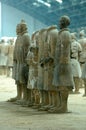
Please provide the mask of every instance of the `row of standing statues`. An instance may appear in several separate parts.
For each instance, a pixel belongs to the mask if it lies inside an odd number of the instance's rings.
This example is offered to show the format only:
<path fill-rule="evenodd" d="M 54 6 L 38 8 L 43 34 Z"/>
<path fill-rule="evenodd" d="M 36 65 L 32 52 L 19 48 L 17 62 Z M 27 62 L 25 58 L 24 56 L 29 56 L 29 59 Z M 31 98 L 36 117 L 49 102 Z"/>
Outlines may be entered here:
<path fill-rule="evenodd" d="M 7 77 L 11 76 L 11 73 L 13 65 L 13 59 L 14 45 L 14 38 L 9 38 L 7 41 L 6 38 L 4 38 L 0 40 L 0 75 L 6 75 Z"/>
<path fill-rule="evenodd" d="M 40 111 L 46 111 L 50 113 L 64 113 L 69 112 L 68 109 L 68 101 L 69 93 L 79 93 L 79 88 L 84 82 L 85 92 L 84 96 L 86 96 L 86 38 L 84 37 L 84 33 L 83 29 L 80 33 L 80 38 L 81 39 L 77 40 L 76 33 L 71 33 L 68 28 L 70 24 L 70 18 L 67 16 L 62 16 L 59 21 L 59 30 L 58 30 L 56 25 L 53 25 L 39 30 L 33 33 L 31 37 L 29 36 L 28 31 L 27 25 L 23 19 L 16 27 L 16 31 L 17 37 L 15 44 L 15 46 L 13 56 L 13 67 L 12 76 L 15 80 L 16 85 L 17 89 L 17 96 L 8 100 L 14 102 L 23 106 L 26 106 L 31 107 Z"/>

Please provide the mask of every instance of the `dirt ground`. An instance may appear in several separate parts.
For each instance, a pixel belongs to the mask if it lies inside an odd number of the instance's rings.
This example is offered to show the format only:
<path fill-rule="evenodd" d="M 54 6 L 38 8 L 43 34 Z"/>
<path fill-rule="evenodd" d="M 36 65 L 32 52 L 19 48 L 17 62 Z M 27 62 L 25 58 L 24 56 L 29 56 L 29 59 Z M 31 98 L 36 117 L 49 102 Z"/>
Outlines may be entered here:
<path fill-rule="evenodd" d="M 23 107 L 19 105 L 16 105 L 12 103 L 6 102 L 9 98 L 17 96 L 16 95 L 16 87 L 15 82 L 11 77 L 9 78 L 5 76 L 0 76 L 0 130 L 86 130 L 86 97 L 83 97 L 84 90 L 82 87 L 80 90 L 81 93 L 79 94 L 70 94 L 68 102 L 68 107 L 71 112 L 72 110 L 72 113 L 64 114 L 50 114 L 46 112 L 40 112 L 29 107 Z"/>

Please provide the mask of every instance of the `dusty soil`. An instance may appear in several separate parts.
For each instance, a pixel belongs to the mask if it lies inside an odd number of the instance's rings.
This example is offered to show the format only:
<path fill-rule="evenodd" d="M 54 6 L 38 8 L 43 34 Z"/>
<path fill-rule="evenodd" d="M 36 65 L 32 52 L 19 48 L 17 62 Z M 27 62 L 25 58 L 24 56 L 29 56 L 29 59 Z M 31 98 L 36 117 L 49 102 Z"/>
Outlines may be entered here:
<path fill-rule="evenodd" d="M 68 102 L 68 106 L 70 111 L 72 111 L 72 113 L 64 114 L 50 114 L 46 112 L 38 112 L 38 111 L 28 107 L 23 107 L 19 105 L 16 105 L 12 103 L 6 102 L 9 98 L 17 96 L 16 95 L 16 88 L 15 81 L 11 78 L 12 77 L 8 78 L 5 76 L 0 76 L 0 130 L 86 130 L 86 97 L 82 97 L 82 96 L 84 92 L 84 88 L 80 89 L 81 94 L 70 94 Z"/>

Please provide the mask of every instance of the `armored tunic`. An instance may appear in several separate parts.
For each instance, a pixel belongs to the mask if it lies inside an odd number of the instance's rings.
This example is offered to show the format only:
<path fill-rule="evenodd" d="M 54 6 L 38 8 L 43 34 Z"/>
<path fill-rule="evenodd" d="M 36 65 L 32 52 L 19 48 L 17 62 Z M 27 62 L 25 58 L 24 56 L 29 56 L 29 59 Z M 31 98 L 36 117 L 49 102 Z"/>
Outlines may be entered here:
<path fill-rule="evenodd" d="M 43 41 L 42 41 L 44 46 L 43 57 L 43 63 L 41 64 L 43 64 L 42 68 L 43 66 L 44 79 L 43 77 L 44 81 L 43 80 L 44 83 L 43 90 L 48 90 L 48 82 L 49 84 L 48 80 L 49 82 L 48 78 L 49 78 L 48 72 L 48 68 L 49 66 L 47 62 L 46 64 L 46 60 L 49 56 L 48 48 L 47 35 L 47 29 L 43 32 L 42 36 L 43 34 Z"/>
<path fill-rule="evenodd" d="M 79 40 L 79 44 L 80 43 L 82 48 L 82 52 L 80 54 L 79 62 L 82 63 L 84 63 L 86 60 L 86 38 L 84 37 L 83 37 Z"/>
<path fill-rule="evenodd" d="M 71 39 L 71 35 L 69 31 L 67 31 L 69 30 L 65 28 L 65 29 L 60 30 L 58 34 L 56 47 L 55 58 L 55 65 L 54 72 L 53 85 L 57 87 L 64 86 L 62 87 L 67 87 L 68 89 L 72 89 L 74 85 L 73 77 L 71 68 L 70 55 L 70 49 Z"/>
<path fill-rule="evenodd" d="M 45 29 L 43 29 L 39 31 L 39 35 L 38 44 L 39 49 L 38 54 L 38 79 L 37 86 L 38 90 L 43 90 L 44 84 L 44 70 L 42 66 L 42 62 L 44 57 L 44 44 L 45 40 L 44 36 L 45 38 L 45 33 L 43 33 L 47 30 Z"/>
<path fill-rule="evenodd" d="M 33 50 L 34 51 L 29 51 L 27 57 L 27 62 L 29 66 L 29 70 L 28 83 L 27 88 L 32 89 L 37 89 L 37 85 L 38 73 L 38 48 L 34 47 Z"/>
<path fill-rule="evenodd" d="M 48 52 L 47 56 L 48 54 L 48 57 L 44 57 L 51 60 L 49 61 L 46 63 L 45 62 L 44 69 L 44 90 L 49 90 L 50 91 L 55 90 L 55 86 L 54 88 L 52 84 L 53 76 L 53 65 L 55 54 L 55 50 L 57 39 L 58 32 L 57 27 L 57 26 L 54 25 L 50 26 L 47 30 L 47 42 L 44 44 L 48 44 L 46 45 L 48 46 L 46 52 Z"/>
<path fill-rule="evenodd" d="M 28 72 L 27 71 L 29 71 L 28 68 L 26 61 L 27 54 L 29 49 L 30 43 L 30 38 L 27 32 L 25 34 L 24 32 L 22 36 L 21 37 L 20 42 L 21 42 L 19 50 L 19 62 L 18 60 L 19 66 L 19 79 L 20 83 L 26 84 L 27 80 L 26 82 L 27 79 L 25 79 L 25 75 L 23 74 L 27 74 L 28 76 Z M 26 73 L 25 71 L 26 70 Z"/>
<path fill-rule="evenodd" d="M 20 76 L 19 71 L 20 66 L 19 61 L 20 57 L 19 52 L 21 44 L 21 34 L 18 34 L 17 38 L 15 42 L 15 45 L 13 55 L 13 67 L 12 74 L 12 78 L 16 80 L 14 81 L 19 81 L 19 76 L 20 78 L 19 74 Z"/>

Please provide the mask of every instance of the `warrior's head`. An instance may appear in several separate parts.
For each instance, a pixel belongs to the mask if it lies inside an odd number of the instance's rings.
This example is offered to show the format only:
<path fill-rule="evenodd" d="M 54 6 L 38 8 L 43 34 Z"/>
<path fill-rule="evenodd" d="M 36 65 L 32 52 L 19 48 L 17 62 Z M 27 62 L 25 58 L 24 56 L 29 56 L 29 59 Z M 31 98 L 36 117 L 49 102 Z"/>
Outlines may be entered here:
<path fill-rule="evenodd" d="M 28 28 L 26 23 L 25 20 L 21 20 L 20 24 L 22 33 L 23 31 L 27 31 Z"/>
<path fill-rule="evenodd" d="M 70 18 L 67 16 L 65 15 L 61 17 L 59 21 L 60 30 L 61 29 L 65 28 L 70 25 Z"/>
<path fill-rule="evenodd" d="M 81 30 L 79 34 L 80 37 L 84 37 L 85 35 L 85 31 L 83 30 Z"/>

